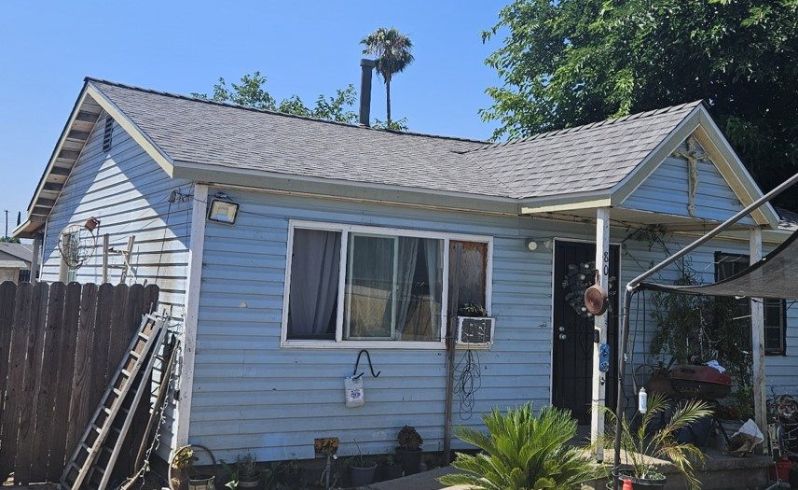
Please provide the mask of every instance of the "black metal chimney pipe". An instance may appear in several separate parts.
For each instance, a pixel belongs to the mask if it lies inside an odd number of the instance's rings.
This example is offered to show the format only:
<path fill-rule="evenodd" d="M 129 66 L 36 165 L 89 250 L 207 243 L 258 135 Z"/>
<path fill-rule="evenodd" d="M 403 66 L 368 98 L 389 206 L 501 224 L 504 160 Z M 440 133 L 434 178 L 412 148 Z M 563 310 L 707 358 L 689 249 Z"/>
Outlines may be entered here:
<path fill-rule="evenodd" d="M 361 59 L 360 65 L 362 69 L 361 80 L 360 101 L 359 122 L 361 126 L 370 127 L 370 106 L 371 96 L 372 74 L 373 70 L 376 66 L 376 61 L 368 59 Z"/>

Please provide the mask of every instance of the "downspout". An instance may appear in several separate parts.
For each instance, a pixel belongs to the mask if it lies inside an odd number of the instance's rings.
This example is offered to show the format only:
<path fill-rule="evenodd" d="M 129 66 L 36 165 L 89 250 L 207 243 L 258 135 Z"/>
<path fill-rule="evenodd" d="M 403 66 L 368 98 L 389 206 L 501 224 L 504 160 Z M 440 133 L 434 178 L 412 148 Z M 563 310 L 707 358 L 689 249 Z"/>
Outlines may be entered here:
<path fill-rule="evenodd" d="M 764 204 L 770 201 L 798 182 L 798 172 L 784 182 L 756 200 L 725 221 L 677 252 L 641 274 L 628 283 L 624 294 L 625 298 L 623 312 L 621 343 L 619 350 L 619 361 L 617 387 L 616 420 L 614 447 L 613 490 L 619 490 L 619 482 L 618 478 L 620 467 L 621 423 L 625 406 L 625 400 L 622 395 L 625 366 L 626 349 L 629 327 L 629 311 L 633 295 L 639 290 L 644 280 L 678 260 L 716 236 Z"/>

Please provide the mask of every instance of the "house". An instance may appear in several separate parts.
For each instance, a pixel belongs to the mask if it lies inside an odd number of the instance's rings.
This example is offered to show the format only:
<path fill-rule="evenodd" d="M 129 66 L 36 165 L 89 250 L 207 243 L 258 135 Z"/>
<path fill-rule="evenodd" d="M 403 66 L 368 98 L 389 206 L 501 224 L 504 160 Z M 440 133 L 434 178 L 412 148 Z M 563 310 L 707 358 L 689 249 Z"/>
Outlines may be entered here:
<path fill-rule="evenodd" d="M 24 244 L 18 243 L 0 242 L 0 283 L 7 281 L 11 281 L 15 283 L 30 280 L 31 262 L 33 253 L 30 247 Z"/>
<path fill-rule="evenodd" d="M 29 206 L 28 217 L 14 232 L 41 245 L 41 280 L 102 281 L 101 237 L 108 234 L 111 249 L 122 250 L 134 235 L 126 281 L 161 285 L 161 306 L 182 323 L 185 343 L 179 385 L 180 397 L 166 432 L 172 447 L 190 442 L 205 445 L 224 460 L 249 451 L 260 461 L 314 458 L 314 438 L 339 437 L 342 455 L 355 453 L 355 441 L 365 453 L 391 452 L 398 429 L 407 424 L 417 428 L 428 452 L 445 448 L 452 426 L 480 426 L 480 415 L 494 407 L 552 404 L 570 409 L 583 425 L 591 422 L 589 405 L 613 398 L 614 355 L 606 373 L 594 368 L 595 339 L 614 347 L 618 323 L 617 289 L 650 266 L 762 195 L 701 102 L 694 102 L 499 144 L 370 128 L 366 125 L 354 126 L 244 108 L 87 78 Z M 707 282 L 730 271 L 726 263 L 740 264 L 779 245 L 789 233 L 769 204 L 691 255 L 688 263 L 698 278 Z M 752 324 L 765 332 L 767 385 L 780 392 L 798 392 L 798 310 L 774 300 Z M 490 342 L 447 349 L 447 335 L 454 338 L 456 312 L 467 303 L 483 307 L 495 322 Z M 633 304 L 634 345 L 627 374 L 651 359 L 648 346 L 655 331 L 650 297 Z M 365 405 L 347 409 L 343 388 L 361 350 L 367 349 L 379 377 L 372 377 L 363 358 Z M 595 279 L 610 289 L 611 310 L 595 319 L 582 309 L 580 291 Z M 118 282 L 124 256 L 111 254 L 109 281 Z M 662 272 L 662 280 L 676 280 L 676 268 Z M 93 232 L 83 226 L 92 217 L 100 223 Z M 448 370 L 448 353 L 454 352 L 453 371 Z"/>

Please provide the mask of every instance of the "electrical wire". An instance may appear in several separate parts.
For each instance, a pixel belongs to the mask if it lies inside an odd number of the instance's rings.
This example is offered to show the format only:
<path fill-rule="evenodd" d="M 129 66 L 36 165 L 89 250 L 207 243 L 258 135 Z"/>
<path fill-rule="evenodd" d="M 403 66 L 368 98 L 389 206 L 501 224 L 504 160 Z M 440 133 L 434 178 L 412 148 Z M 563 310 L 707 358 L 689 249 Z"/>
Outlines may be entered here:
<path fill-rule="evenodd" d="M 469 420 L 473 417 L 473 412 L 476 400 L 475 396 L 481 387 L 481 367 L 478 353 L 469 348 L 455 367 L 455 376 L 454 393 L 459 396 L 459 415 L 461 420 Z"/>

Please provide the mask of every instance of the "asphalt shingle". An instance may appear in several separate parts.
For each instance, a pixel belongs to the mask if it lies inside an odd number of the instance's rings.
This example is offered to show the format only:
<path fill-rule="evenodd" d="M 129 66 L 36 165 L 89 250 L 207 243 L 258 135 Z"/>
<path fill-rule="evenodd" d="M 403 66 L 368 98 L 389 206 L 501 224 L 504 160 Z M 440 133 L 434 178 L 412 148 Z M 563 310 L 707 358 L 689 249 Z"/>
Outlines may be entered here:
<path fill-rule="evenodd" d="M 570 129 L 537 135 L 526 139 L 496 144 L 456 138 L 384 131 L 232 106 L 96 80 L 89 80 L 161 149 L 173 160 L 290 175 L 490 196 L 517 198 L 539 197 L 608 189 L 628 175 L 700 102 L 695 102 Z"/>

